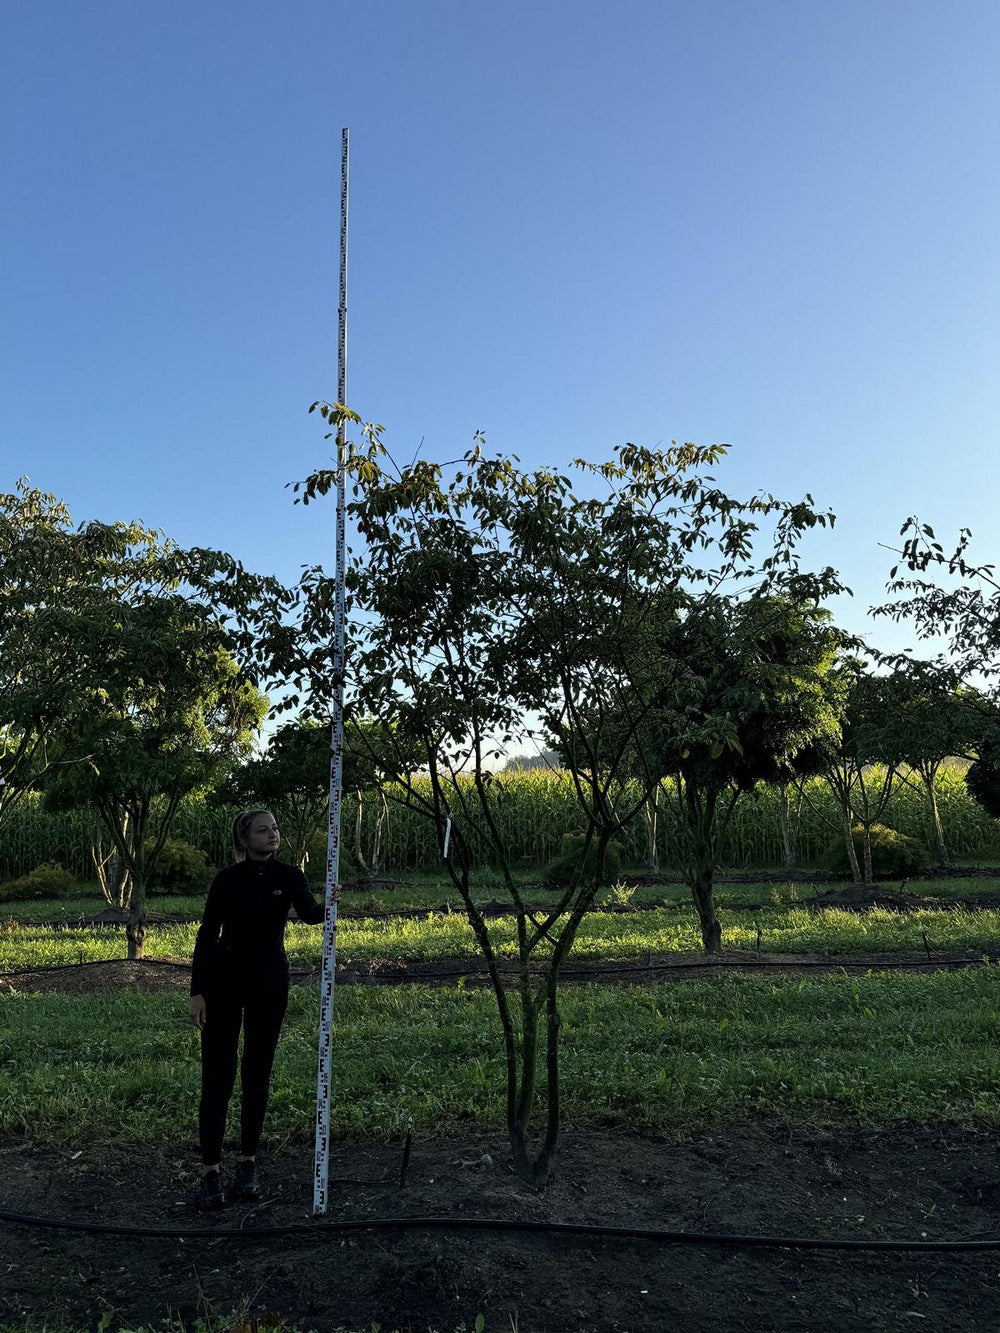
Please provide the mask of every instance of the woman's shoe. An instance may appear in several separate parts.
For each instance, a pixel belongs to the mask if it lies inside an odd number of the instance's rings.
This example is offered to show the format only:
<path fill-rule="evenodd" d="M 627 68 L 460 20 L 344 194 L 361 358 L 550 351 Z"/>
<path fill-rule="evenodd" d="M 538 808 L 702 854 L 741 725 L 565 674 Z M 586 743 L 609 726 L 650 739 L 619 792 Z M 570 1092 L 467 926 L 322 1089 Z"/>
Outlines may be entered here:
<path fill-rule="evenodd" d="M 220 1172 L 216 1170 L 206 1172 L 203 1176 L 196 1197 L 196 1203 L 199 1208 L 205 1210 L 213 1210 L 223 1208 L 226 1203 L 226 1195 L 222 1187 Z"/>
<path fill-rule="evenodd" d="M 253 1200 L 259 1198 L 263 1192 L 256 1180 L 255 1171 L 255 1161 L 242 1160 L 237 1163 L 230 1191 L 233 1196 L 242 1200 Z"/>

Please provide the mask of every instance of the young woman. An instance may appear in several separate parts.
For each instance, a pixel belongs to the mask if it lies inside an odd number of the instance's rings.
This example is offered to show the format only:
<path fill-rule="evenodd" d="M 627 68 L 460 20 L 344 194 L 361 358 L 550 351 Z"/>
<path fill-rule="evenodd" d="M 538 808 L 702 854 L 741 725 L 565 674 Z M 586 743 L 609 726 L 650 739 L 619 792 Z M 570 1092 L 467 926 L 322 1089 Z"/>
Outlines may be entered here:
<path fill-rule="evenodd" d="M 252 1199 L 261 1195 L 255 1172 L 255 1160 L 266 1109 L 274 1054 L 287 1004 L 290 968 L 282 945 L 288 911 L 293 905 L 301 921 L 316 925 L 324 920 L 325 908 L 313 896 L 300 869 L 276 859 L 281 837 L 272 814 L 264 809 L 241 812 L 232 825 L 236 863 L 221 869 L 210 887 L 193 954 L 190 1008 L 191 1020 L 201 1033 L 202 1088 L 199 1109 L 199 1136 L 205 1172 L 196 1199 L 201 1208 L 221 1208 L 227 1200 L 220 1178 L 221 1154 L 229 1101 L 235 1084 L 239 1033 L 243 1027 L 241 1130 L 241 1155 L 229 1191 L 235 1198 Z"/>

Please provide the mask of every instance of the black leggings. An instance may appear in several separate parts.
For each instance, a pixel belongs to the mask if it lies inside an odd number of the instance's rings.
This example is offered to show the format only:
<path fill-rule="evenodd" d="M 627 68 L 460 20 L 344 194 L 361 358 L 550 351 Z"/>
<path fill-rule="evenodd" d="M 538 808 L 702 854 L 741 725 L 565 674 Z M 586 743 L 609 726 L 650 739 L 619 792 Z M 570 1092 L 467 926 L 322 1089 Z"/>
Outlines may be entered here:
<path fill-rule="evenodd" d="M 255 1155 L 261 1133 L 267 1104 L 273 1059 L 288 1000 L 288 987 L 230 990 L 206 993 L 206 1022 L 201 1034 L 202 1088 L 199 1109 L 199 1132 L 203 1164 L 212 1165 L 220 1161 L 229 1102 L 234 1088 L 237 1068 L 237 1050 L 241 1024 L 243 1028 L 243 1053 L 240 1065 L 242 1094 L 241 1115 L 241 1153 L 247 1157 Z"/>

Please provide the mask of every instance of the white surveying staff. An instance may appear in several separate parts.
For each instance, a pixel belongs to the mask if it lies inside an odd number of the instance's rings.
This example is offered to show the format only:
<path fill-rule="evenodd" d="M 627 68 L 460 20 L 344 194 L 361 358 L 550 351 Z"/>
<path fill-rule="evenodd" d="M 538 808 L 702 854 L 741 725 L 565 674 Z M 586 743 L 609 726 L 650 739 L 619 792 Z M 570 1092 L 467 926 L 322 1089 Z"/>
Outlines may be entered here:
<path fill-rule="evenodd" d="M 336 956 L 337 904 L 333 897 L 339 877 L 344 731 L 345 615 L 346 512 L 344 423 L 340 420 L 336 434 L 337 456 L 336 515 L 336 592 L 333 654 L 334 696 L 331 741 L 330 786 L 325 897 L 326 910 L 323 946 L 319 1037 L 313 1214 L 326 1214 L 328 1203 L 330 1128 L 330 1078 L 332 1054 L 332 1019 Z M 346 326 L 347 306 L 346 293 L 349 178 L 349 129 L 342 129 L 340 272 L 338 327 L 338 404 L 346 407 Z"/>

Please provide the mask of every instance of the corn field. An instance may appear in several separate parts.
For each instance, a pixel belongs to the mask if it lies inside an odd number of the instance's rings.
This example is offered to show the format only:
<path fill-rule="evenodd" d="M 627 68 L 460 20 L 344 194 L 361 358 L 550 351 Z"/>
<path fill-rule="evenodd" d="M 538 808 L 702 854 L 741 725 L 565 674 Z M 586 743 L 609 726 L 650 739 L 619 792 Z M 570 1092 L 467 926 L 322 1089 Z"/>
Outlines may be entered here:
<path fill-rule="evenodd" d="M 490 785 L 497 821 L 507 839 L 515 869 L 540 868 L 557 855 L 563 834 L 582 831 L 583 824 L 570 777 L 561 771 L 531 770 L 495 774 Z M 0 834 L 0 882 L 25 874 L 44 861 L 57 862 L 83 881 L 94 878 L 89 846 L 97 824 L 86 811 L 47 813 L 33 796 L 18 808 Z M 739 800 L 731 824 L 717 851 L 720 865 L 749 868 L 779 867 L 783 862 L 778 793 L 764 786 Z M 991 858 L 1000 855 L 1000 822 L 994 821 L 969 799 L 960 771 L 946 767 L 940 772 L 936 790 L 946 841 L 953 856 Z M 382 835 L 382 868 L 386 870 L 438 870 L 441 865 L 435 832 L 427 820 L 390 799 L 388 825 Z M 234 811 L 214 809 L 201 800 L 190 800 L 181 807 L 170 835 L 199 847 L 214 867 L 230 860 L 230 826 Z M 823 781 L 817 778 L 807 785 L 807 797 L 798 812 L 798 855 L 802 867 L 820 866 L 837 833 L 822 817 L 836 818 L 834 799 Z M 931 838 L 925 793 L 901 782 L 896 787 L 884 823 L 931 846 Z M 659 800 L 657 847 L 661 871 L 677 866 L 678 838 L 668 791 Z M 647 862 L 647 832 L 642 818 L 634 820 L 620 838 L 623 864 L 640 868 Z M 346 794 L 343 815 L 344 844 L 348 855 L 354 854 L 356 795 Z M 362 852 L 368 856 L 377 801 L 363 795 Z M 489 847 L 474 829 L 463 829 L 479 866 L 492 865 Z M 325 862 L 325 835 L 320 834 L 310 849 L 312 878 L 317 879 Z"/>

